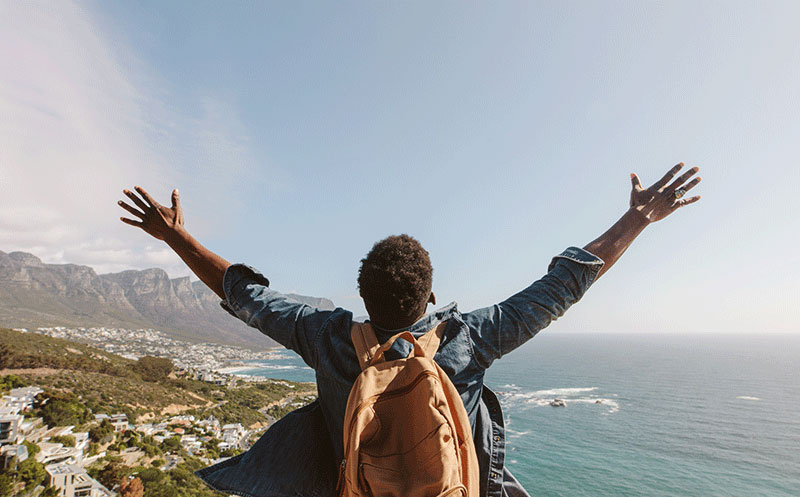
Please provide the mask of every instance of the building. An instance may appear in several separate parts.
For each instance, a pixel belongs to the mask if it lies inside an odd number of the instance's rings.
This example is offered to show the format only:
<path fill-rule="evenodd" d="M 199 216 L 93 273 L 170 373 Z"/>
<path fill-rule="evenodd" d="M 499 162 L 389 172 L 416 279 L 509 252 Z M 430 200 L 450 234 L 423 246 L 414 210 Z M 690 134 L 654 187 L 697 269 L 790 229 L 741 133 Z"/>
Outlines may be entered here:
<path fill-rule="evenodd" d="M 94 481 L 87 473 L 84 469 L 74 465 L 64 464 L 53 464 L 45 467 L 48 477 L 48 485 L 55 487 L 58 491 L 60 497 L 92 497 L 92 490 Z"/>
<path fill-rule="evenodd" d="M 113 426 L 115 432 L 123 432 L 129 429 L 129 424 L 128 419 L 126 414 L 122 413 L 112 414 L 114 415 L 100 414 L 95 414 L 95 421 L 101 422 L 107 419 Z"/>
<path fill-rule="evenodd" d="M 0 450 L 0 463 L 2 463 L 2 468 L 4 469 L 8 467 L 13 459 L 16 458 L 16 463 L 18 464 L 28 458 L 28 451 L 25 445 L 19 444 L 21 445 L 5 445 Z"/>
<path fill-rule="evenodd" d="M 114 427 L 114 432 L 123 432 L 127 430 L 129 425 L 127 415 L 123 413 L 119 413 L 111 416 L 110 421 Z"/>
<path fill-rule="evenodd" d="M 41 450 L 35 455 L 35 459 L 44 465 L 51 464 L 68 464 L 82 463 L 83 453 L 81 449 L 74 447 L 64 447 L 61 443 L 39 442 L 39 446 Z"/>
<path fill-rule="evenodd" d="M 2 399 L 5 406 L 15 409 L 18 411 L 26 411 L 32 409 L 34 400 L 37 394 L 44 392 L 40 387 L 30 386 L 29 387 L 17 388 L 11 390 L 8 395 L 4 395 Z"/>
<path fill-rule="evenodd" d="M 18 414 L 2 414 L 0 417 L 0 446 L 5 445 L 18 443 L 19 431 L 20 426 L 23 420 L 23 416 Z"/>
<path fill-rule="evenodd" d="M 98 482 L 89 476 L 85 469 L 75 465 L 63 464 L 53 464 L 45 467 L 48 477 L 48 485 L 55 487 L 58 491 L 59 497 L 112 497 L 114 494 L 104 487 Z"/>

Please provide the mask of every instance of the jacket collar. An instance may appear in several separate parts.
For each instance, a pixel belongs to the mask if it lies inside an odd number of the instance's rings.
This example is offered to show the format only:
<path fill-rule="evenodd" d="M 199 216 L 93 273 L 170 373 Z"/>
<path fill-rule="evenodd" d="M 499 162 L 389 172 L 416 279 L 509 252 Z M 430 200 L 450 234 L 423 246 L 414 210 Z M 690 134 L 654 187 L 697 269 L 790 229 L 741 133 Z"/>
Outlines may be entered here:
<path fill-rule="evenodd" d="M 403 331 L 409 330 L 412 334 L 424 333 L 436 326 L 441 322 L 450 319 L 458 314 L 456 301 L 451 303 L 421 318 L 409 327 L 391 330 L 382 328 L 370 322 L 374 330 L 380 334 L 392 336 Z"/>

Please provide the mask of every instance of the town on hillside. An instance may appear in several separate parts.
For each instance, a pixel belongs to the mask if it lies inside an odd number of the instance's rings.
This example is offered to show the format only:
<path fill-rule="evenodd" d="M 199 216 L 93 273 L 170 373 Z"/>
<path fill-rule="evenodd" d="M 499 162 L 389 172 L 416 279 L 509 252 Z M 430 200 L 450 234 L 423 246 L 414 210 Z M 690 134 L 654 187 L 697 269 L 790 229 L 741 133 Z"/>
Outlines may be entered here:
<path fill-rule="evenodd" d="M 315 385 L 258 377 L 239 377 L 218 371 L 236 361 L 269 357 L 271 352 L 255 352 L 224 345 L 180 343 L 153 330 L 43 328 L 35 330 L 3 330 L 17 345 L 32 340 L 36 343 L 28 348 L 18 345 L 0 361 L 0 492 L 0 497 L 80 497 L 223 496 L 207 487 L 192 473 L 199 468 L 230 458 L 248 449 L 270 424 L 292 410 L 315 399 Z M 90 362 L 63 363 L 64 357 Z M 48 354 L 48 345 L 61 352 Z M 102 349 L 116 353 L 103 355 Z"/>

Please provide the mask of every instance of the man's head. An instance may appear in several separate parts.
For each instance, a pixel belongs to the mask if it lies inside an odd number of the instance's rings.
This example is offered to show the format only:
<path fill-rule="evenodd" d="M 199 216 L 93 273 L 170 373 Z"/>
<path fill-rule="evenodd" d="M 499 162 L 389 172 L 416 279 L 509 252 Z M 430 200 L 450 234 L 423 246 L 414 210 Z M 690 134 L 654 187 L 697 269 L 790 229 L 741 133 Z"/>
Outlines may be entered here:
<path fill-rule="evenodd" d="M 374 324 L 386 329 L 398 329 L 409 326 L 424 314 L 428 303 L 435 303 L 435 298 L 431 292 L 433 271 L 428 253 L 416 239 L 405 234 L 397 236 L 391 236 L 376 243 L 361 262 L 358 279 L 359 291 L 371 320 Z"/>

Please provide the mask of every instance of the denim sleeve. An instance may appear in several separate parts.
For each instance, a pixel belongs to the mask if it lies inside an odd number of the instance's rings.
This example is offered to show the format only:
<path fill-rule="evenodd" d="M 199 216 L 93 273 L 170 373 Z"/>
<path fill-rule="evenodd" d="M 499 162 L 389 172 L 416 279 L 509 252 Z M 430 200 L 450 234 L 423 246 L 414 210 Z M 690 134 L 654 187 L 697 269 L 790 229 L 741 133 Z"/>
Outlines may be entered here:
<path fill-rule="evenodd" d="M 462 316 L 470 331 L 476 361 L 482 368 L 488 368 L 492 362 L 520 346 L 563 314 L 573 304 L 579 300 L 593 282 L 604 263 L 601 259 L 582 249 L 575 247 L 569 247 L 562 253 L 554 257 L 549 265 L 547 274 L 527 288 L 498 304 L 467 313 Z"/>
<path fill-rule="evenodd" d="M 235 264 L 227 267 L 223 281 L 223 289 L 227 300 L 220 303 L 224 309 L 250 326 L 256 328 L 285 347 L 298 353 L 309 366 L 316 369 L 317 359 L 317 340 L 326 322 L 334 311 L 324 311 L 296 301 L 287 296 L 269 288 L 269 280 L 252 267 L 241 264 Z"/>

